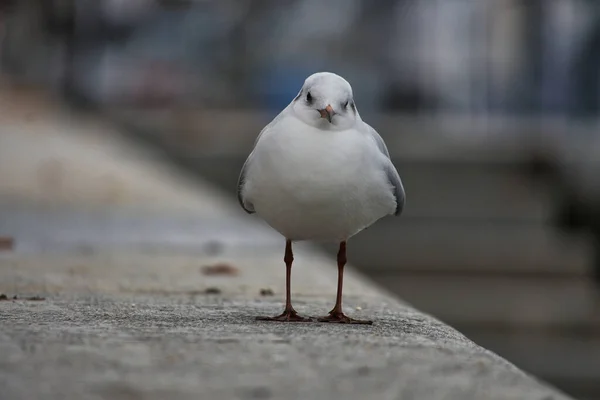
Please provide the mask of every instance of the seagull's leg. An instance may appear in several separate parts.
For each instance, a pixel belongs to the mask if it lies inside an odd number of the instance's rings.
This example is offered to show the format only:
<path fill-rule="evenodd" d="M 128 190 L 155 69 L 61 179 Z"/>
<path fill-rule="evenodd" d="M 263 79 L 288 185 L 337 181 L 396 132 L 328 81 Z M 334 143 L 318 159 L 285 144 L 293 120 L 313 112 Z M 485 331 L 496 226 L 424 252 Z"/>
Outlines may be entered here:
<path fill-rule="evenodd" d="M 338 281 L 336 301 L 334 308 L 330 311 L 328 316 L 317 319 L 320 322 L 343 323 L 356 324 L 371 324 L 374 322 L 367 320 L 358 320 L 347 317 L 342 310 L 342 300 L 343 278 L 344 267 L 347 261 L 346 254 L 346 241 L 340 242 L 340 244 L 337 256 L 338 270 Z"/>
<path fill-rule="evenodd" d="M 283 313 L 274 317 L 257 317 L 256 320 L 268 321 L 291 322 L 309 322 L 311 319 L 299 316 L 292 306 L 291 301 L 291 271 L 293 260 L 293 256 L 291 240 L 286 240 L 285 254 L 284 259 L 286 266 L 286 304 Z"/>

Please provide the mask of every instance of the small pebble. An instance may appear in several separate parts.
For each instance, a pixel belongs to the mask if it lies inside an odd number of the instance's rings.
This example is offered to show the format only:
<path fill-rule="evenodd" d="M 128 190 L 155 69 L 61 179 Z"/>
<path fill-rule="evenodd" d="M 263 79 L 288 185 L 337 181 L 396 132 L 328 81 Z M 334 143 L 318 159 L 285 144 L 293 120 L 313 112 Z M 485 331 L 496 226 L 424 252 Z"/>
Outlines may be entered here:
<path fill-rule="evenodd" d="M 4 236 L 0 236 L 0 251 L 8 251 L 13 250 L 14 246 L 14 240 L 12 237 Z"/>
<path fill-rule="evenodd" d="M 7 301 L 8 299 L 7 295 L 5 294 L 0 294 L 0 301 Z"/>
<path fill-rule="evenodd" d="M 362 310 L 362 307 L 358 306 L 354 309 L 356 309 L 358 311 Z"/>
<path fill-rule="evenodd" d="M 220 294 L 221 292 L 221 290 L 219 288 L 215 287 L 210 287 L 205 290 L 205 294 Z"/>
<path fill-rule="evenodd" d="M 264 288 L 260 290 L 260 295 L 263 296 L 272 296 L 274 295 L 274 291 L 272 289 L 268 288 Z"/>
<path fill-rule="evenodd" d="M 202 269 L 202 273 L 205 275 L 218 275 L 233 276 L 238 274 L 239 272 L 238 268 L 230 264 L 224 263 L 219 263 L 209 266 L 204 266 Z"/>

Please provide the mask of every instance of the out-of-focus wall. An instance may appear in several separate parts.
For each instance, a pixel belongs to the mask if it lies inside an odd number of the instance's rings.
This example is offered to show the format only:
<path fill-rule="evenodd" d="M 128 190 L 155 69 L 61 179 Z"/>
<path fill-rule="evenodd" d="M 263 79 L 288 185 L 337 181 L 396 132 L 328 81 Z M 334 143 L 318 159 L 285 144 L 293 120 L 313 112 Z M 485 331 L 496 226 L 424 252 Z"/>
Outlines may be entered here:
<path fill-rule="evenodd" d="M 152 101 L 193 103 L 209 107 L 243 107 L 280 109 L 295 94 L 305 75 L 318 70 L 333 70 L 348 78 L 353 85 L 362 111 L 379 110 L 426 113 L 502 114 L 547 113 L 566 115 L 591 115 L 597 108 L 598 86 L 587 85 L 600 65 L 596 44 L 600 39 L 600 3 L 586 0 L 498 0 L 483 2 L 468 0 L 387 0 L 377 2 L 376 8 L 367 0 L 334 0 L 324 7 L 317 0 L 235 2 L 137 0 L 133 1 L 47 0 L 13 3 L 2 19 L 5 33 L 2 43 L 2 64 L 4 69 L 61 86 L 64 79 L 71 80 L 77 91 L 94 102 L 148 103 Z"/>

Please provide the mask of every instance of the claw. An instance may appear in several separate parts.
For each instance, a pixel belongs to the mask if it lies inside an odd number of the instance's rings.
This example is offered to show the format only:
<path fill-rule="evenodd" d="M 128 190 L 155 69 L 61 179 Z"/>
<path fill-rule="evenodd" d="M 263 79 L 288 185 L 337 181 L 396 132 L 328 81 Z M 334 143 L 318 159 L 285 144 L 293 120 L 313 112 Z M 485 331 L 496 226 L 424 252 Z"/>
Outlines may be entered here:
<path fill-rule="evenodd" d="M 322 317 L 317 319 L 318 322 L 336 323 L 353 324 L 359 324 L 372 325 L 374 321 L 368 320 L 359 320 L 351 318 L 347 316 L 341 312 L 335 312 L 331 311 L 328 316 Z"/>
<path fill-rule="evenodd" d="M 289 322 L 311 322 L 313 319 L 304 317 L 298 315 L 296 311 L 292 309 L 293 310 L 286 310 L 281 314 L 277 316 L 271 317 L 267 317 L 263 316 L 259 317 L 256 317 L 256 320 L 263 321 Z"/>

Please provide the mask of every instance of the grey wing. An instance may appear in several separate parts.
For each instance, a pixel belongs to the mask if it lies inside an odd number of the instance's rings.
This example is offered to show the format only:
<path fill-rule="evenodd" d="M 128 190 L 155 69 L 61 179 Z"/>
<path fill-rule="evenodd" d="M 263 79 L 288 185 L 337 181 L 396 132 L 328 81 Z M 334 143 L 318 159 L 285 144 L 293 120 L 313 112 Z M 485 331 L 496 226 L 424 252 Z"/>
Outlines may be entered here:
<path fill-rule="evenodd" d="M 389 158 L 388 159 L 385 165 L 385 171 L 388 179 L 393 188 L 397 204 L 396 205 L 396 209 L 394 215 L 399 216 L 402 212 L 404 208 L 406 198 L 405 195 L 405 191 L 402 182 L 396 169 Z"/>
<path fill-rule="evenodd" d="M 390 158 L 389 152 L 383 138 L 379 135 L 377 131 L 367 124 L 365 123 L 368 132 L 375 142 L 381 153 L 387 157 L 384 165 L 384 169 L 389 182 L 393 186 L 394 194 L 397 203 L 394 215 L 398 216 L 401 214 L 404 208 L 406 197 L 404 188 L 402 182 L 398 173 Z"/>
<path fill-rule="evenodd" d="M 253 156 L 254 148 L 248 157 L 243 166 L 240 173 L 237 184 L 237 198 L 239 203 L 244 210 L 249 214 L 255 213 L 254 206 L 249 202 L 244 199 L 243 194 L 243 188 L 245 183 L 247 170 Z M 279 114 L 272 122 L 263 128 L 255 140 L 254 146 L 255 148 L 261 137 L 279 118 Z"/>
<path fill-rule="evenodd" d="M 244 200 L 243 195 L 243 187 L 245 182 L 246 176 L 247 168 L 252 156 L 252 152 L 245 162 L 242 168 L 238 179 L 237 186 L 237 198 L 239 203 L 244 210 L 249 214 L 256 213 L 252 204 Z"/>
<path fill-rule="evenodd" d="M 375 142 L 381 152 L 382 152 L 389 160 L 390 158 L 389 152 L 385 143 L 383 139 L 374 128 L 373 128 L 369 125 L 365 123 L 364 123 L 369 133 Z"/>

